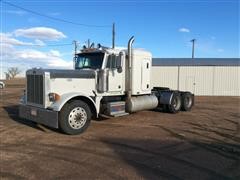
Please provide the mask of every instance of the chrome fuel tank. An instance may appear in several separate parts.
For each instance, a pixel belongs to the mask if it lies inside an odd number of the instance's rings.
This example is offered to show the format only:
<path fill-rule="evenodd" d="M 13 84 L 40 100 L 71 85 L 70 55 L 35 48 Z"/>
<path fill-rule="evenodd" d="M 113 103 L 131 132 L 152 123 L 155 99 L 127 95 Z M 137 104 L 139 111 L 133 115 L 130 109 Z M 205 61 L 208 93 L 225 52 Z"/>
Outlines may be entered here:
<path fill-rule="evenodd" d="M 143 110 L 147 110 L 156 108 L 158 105 L 158 98 L 154 95 L 145 95 L 141 96 L 131 97 L 131 99 L 127 101 L 127 108 L 126 106 L 127 111 L 131 113 L 131 112 L 135 112 Z"/>

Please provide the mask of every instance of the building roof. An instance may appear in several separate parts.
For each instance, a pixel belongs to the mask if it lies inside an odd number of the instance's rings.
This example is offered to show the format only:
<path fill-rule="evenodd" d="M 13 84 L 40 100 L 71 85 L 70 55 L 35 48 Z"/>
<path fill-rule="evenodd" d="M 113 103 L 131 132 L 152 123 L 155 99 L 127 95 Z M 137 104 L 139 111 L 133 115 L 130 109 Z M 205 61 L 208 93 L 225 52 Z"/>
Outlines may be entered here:
<path fill-rule="evenodd" d="M 153 58 L 153 63 L 152 61 L 153 66 L 240 66 L 240 58 L 193 58 L 195 59 L 189 58 Z"/>

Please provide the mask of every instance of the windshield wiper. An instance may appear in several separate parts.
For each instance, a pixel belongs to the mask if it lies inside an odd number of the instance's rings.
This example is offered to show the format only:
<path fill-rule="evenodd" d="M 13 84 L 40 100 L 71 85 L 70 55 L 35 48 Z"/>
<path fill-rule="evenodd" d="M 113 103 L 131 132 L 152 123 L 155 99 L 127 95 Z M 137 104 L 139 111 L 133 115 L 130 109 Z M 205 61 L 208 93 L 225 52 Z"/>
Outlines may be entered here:
<path fill-rule="evenodd" d="M 85 66 L 83 67 L 78 67 L 75 69 L 86 69 L 84 68 L 95 69 L 90 66 Z"/>
<path fill-rule="evenodd" d="M 85 67 L 81 67 L 84 68 L 93 68 L 90 66 L 83 66 Z"/>

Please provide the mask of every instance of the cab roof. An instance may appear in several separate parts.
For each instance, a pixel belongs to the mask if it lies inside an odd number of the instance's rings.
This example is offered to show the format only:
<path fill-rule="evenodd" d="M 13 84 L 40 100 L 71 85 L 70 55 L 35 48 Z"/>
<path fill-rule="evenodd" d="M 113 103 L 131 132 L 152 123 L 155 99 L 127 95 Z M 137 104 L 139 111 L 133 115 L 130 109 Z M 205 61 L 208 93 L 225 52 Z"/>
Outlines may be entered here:
<path fill-rule="evenodd" d="M 128 49 L 126 48 L 117 48 L 111 49 L 113 48 L 109 48 L 103 47 L 105 48 L 90 48 L 82 49 L 80 53 L 76 53 L 78 54 L 87 53 L 102 53 L 115 54 L 119 54 L 121 52 L 125 52 L 125 54 L 128 54 Z M 133 54 L 141 55 L 142 56 L 152 56 L 150 52 L 143 49 L 137 48 L 132 50 Z"/>

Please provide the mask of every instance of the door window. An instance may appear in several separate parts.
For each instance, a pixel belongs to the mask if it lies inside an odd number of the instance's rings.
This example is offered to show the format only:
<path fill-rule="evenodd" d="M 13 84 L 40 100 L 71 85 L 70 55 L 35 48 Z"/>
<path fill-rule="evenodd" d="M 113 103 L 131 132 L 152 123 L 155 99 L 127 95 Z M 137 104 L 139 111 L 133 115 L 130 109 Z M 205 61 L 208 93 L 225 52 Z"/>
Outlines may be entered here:
<path fill-rule="evenodd" d="M 119 61 L 119 56 L 113 55 L 109 55 L 108 58 L 107 62 L 107 66 L 106 67 L 110 69 L 116 69 L 117 67 L 117 61 Z"/>

